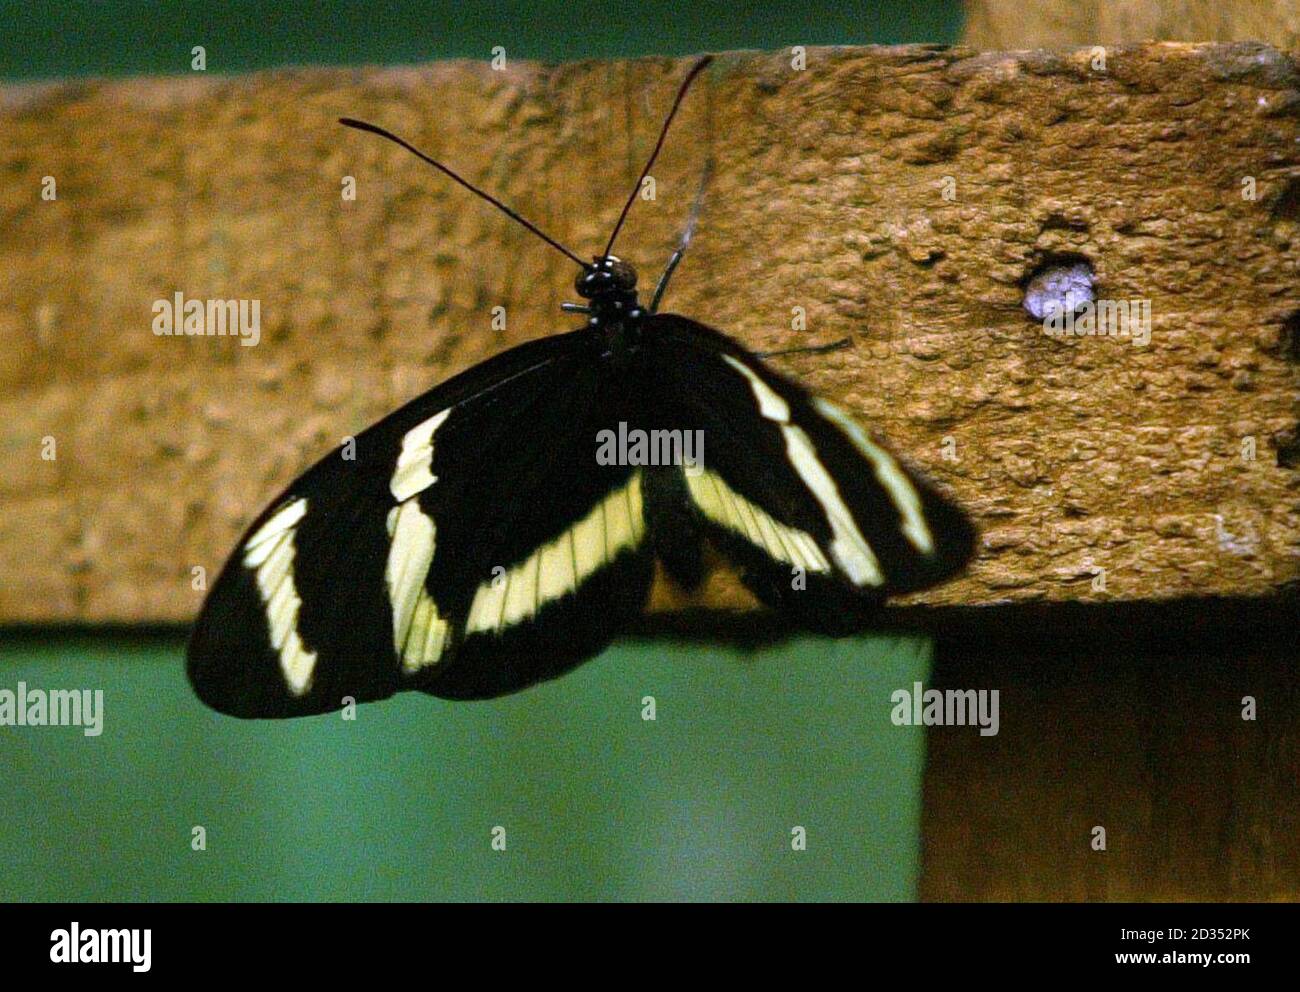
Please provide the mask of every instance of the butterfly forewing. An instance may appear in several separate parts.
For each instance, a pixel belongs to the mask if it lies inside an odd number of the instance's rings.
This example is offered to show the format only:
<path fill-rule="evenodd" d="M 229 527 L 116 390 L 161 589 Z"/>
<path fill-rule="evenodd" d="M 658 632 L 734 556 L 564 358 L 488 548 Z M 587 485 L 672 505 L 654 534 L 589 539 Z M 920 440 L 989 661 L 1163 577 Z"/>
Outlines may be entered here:
<path fill-rule="evenodd" d="M 485 404 L 463 420 L 464 428 L 437 446 L 432 465 L 439 482 L 429 489 L 431 513 L 443 536 L 433 557 L 429 587 L 456 620 L 457 642 L 453 656 L 419 680 L 418 687 L 445 697 L 475 698 L 499 695 L 558 674 L 599 651 L 625 622 L 642 611 L 649 587 L 652 565 L 647 546 L 642 473 L 637 465 L 603 464 L 596 457 L 597 435 L 606 424 L 633 415 L 624 381 L 597 362 L 568 363 L 549 396 L 511 417 Z M 495 457 L 484 457 L 483 444 L 493 437 Z"/>
<path fill-rule="evenodd" d="M 463 543 L 475 544 L 489 525 L 474 516 L 495 495 L 498 518 L 508 519 L 512 500 L 528 496 L 507 486 L 464 494 L 466 480 L 512 478 L 525 485 L 546 447 L 545 431 L 560 424 L 564 398 L 586 351 L 573 335 L 559 335 L 514 348 L 446 382 L 357 436 L 355 446 L 332 453 L 303 475 L 248 528 L 209 595 L 192 634 L 188 652 L 188 674 L 201 699 L 219 710 L 241 716 L 281 716 L 323 712 L 341 707 L 345 695 L 359 701 L 382 698 L 404 687 L 406 678 L 453 653 L 459 634 L 452 622 L 433 651 L 440 630 L 427 601 L 467 602 L 479 580 L 482 560 L 457 556 L 458 567 L 442 573 L 440 589 L 429 590 L 429 552 L 449 536 L 434 514 L 435 507 L 449 517 L 443 525 Z M 436 463 L 460 498 L 439 500 L 431 483 Z M 465 463 L 453 466 L 435 453 L 443 442 Z M 413 628 L 426 638 L 417 650 L 410 640 Z M 440 618 L 455 620 L 454 611 L 438 607 Z M 549 423 L 540 409 L 554 411 Z M 464 519 L 450 519 L 457 507 Z M 417 656 L 422 664 L 402 664 Z"/>

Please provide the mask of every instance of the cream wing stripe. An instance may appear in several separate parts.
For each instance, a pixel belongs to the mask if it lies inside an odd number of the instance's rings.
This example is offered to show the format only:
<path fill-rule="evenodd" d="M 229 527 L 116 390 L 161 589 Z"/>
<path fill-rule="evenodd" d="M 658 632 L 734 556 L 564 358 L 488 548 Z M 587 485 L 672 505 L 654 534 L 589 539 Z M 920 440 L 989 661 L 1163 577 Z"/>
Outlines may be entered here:
<path fill-rule="evenodd" d="M 832 531 L 831 555 L 853 584 L 880 586 L 884 584 L 884 577 L 874 553 L 858 528 L 833 479 L 819 460 L 810 439 L 800 427 L 791 423 L 789 407 L 785 400 L 743 363 L 729 355 L 723 355 L 724 359 L 747 379 L 763 417 L 780 425 L 786 445 L 787 455 L 793 467 L 822 507 Z"/>
<path fill-rule="evenodd" d="M 403 502 L 434 484 L 437 480 L 431 471 L 433 435 L 447 418 L 453 408 L 448 408 L 413 428 L 405 434 L 395 470 L 390 482 L 390 490 L 395 500 Z"/>
<path fill-rule="evenodd" d="M 393 618 L 394 649 L 405 671 L 410 674 L 440 659 L 449 634 L 449 624 L 439 614 L 426 588 L 426 579 L 434 555 L 436 530 L 432 519 L 423 513 L 416 499 L 411 499 L 390 511 L 388 523 L 391 543 L 386 565 L 385 576 Z"/>
<path fill-rule="evenodd" d="M 831 566 L 809 534 L 776 521 L 760 507 L 746 501 L 714 473 L 705 472 L 692 476 L 686 476 L 688 490 L 694 503 L 708 519 L 739 534 L 767 552 L 772 558 L 815 572 L 830 572 Z"/>
<path fill-rule="evenodd" d="M 610 493 L 583 518 L 505 573 L 480 585 L 472 600 L 465 628 L 466 634 L 496 632 L 533 618 L 547 604 L 575 592 L 583 581 L 610 561 L 621 551 L 633 548 L 639 543 L 644 533 L 640 473 L 635 473 L 626 485 Z"/>
<path fill-rule="evenodd" d="M 604 517 L 606 497 L 596 509 L 576 525 L 572 530 L 574 546 L 575 569 L 580 576 L 584 577 L 594 572 L 606 562 L 606 555 Z"/>
<path fill-rule="evenodd" d="M 553 541 L 543 547 L 538 555 L 538 602 L 543 603 L 557 599 L 576 586 L 577 580 L 574 571 L 573 557 L 566 535 L 561 535 L 561 539 Z"/>
<path fill-rule="evenodd" d="M 440 614 L 427 589 L 427 579 L 436 547 L 436 528 L 434 520 L 421 509 L 417 496 L 438 481 L 431 471 L 434 435 L 451 413 L 448 407 L 405 433 L 389 489 L 399 504 L 390 511 L 388 521 L 390 545 L 385 571 L 385 578 L 392 610 L 394 648 L 405 672 L 411 674 L 440 660 L 450 637 L 450 624 Z"/>
<path fill-rule="evenodd" d="M 294 539 L 297 525 L 307 513 L 307 500 L 299 497 L 278 510 L 245 542 L 242 564 L 254 572 L 259 594 L 265 608 L 272 647 L 278 652 L 281 672 L 292 695 L 302 696 L 310 687 L 318 654 L 307 650 L 296 628 L 301 602 L 295 588 L 292 566 L 295 555 Z"/>
<path fill-rule="evenodd" d="M 889 453 L 872 442 L 866 432 L 842 410 L 821 398 L 813 400 L 815 409 L 837 425 L 863 455 L 872 463 L 877 479 L 887 491 L 904 521 L 902 528 L 903 533 L 918 551 L 928 555 L 934 551 L 933 537 L 926 523 L 919 494 L 904 471 Z"/>
<path fill-rule="evenodd" d="M 782 427 L 787 443 L 787 454 L 798 472 L 822 505 L 835 536 L 830 549 L 832 555 L 855 585 L 881 586 L 885 582 L 878 561 L 839 494 L 836 484 L 816 455 L 810 440 L 801 428 L 791 425 Z"/>
<path fill-rule="evenodd" d="M 305 515 L 307 507 L 307 500 L 300 498 L 292 501 L 272 515 L 245 543 L 245 564 L 252 566 L 260 565 L 265 556 L 271 552 L 269 548 L 257 553 L 261 555 L 254 560 L 255 550 L 261 548 L 272 538 L 278 537 L 298 524 Z"/>

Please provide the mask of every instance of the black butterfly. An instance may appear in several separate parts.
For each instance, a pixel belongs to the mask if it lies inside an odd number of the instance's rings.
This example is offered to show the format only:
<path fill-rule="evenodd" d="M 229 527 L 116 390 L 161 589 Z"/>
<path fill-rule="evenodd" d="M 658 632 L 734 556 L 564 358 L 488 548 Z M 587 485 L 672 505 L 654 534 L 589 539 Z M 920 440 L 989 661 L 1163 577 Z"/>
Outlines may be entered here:
<path fill-rule="evenodd" d="M 728 558 L 757 597 L 805 627 L 839 629 L 862 618 L 888 594 L 919 590 L 956 574 L 973 553 L 974 530 L 963 514 L 908 472 L 843 412 L 808 393 L 723 334 L 684 317 L 656 312 L 696 214 L 647 307 L 638 302 L 635 270 L 610 252 L 642 180 L 635 185 L 604 252 L 589 264 L 456 174 L 382 128 L 346 119 L 342 123 L 394 140 L 512 216 L 581 266 L 575 289 L 588 303 L 564 308 L 588 315 L 585 327 L 521 345 L 481 363 L 404 406 L 356 438 L 354 460 L 334 452 L 295 481 L 248 529 L 205 602 L 188 647 L 188 675 L 200 699 L 221 712 L 244 717 L 283 717 L 317 713 L 411 689 L 451 698 L 490 698 L 559 675 L 599 651 L 644 608 L 656 565 L 683 588 L 696 588 L 706 574 L 706 552 Z M 704 58 L 684 80 L 641 179 L 648 174 L 686 90 L 710 59 Z M 692 438 L 708 445 L 704 452 L 680 458 Z M 623 457 L 599 457 L 616 437 Z"/>

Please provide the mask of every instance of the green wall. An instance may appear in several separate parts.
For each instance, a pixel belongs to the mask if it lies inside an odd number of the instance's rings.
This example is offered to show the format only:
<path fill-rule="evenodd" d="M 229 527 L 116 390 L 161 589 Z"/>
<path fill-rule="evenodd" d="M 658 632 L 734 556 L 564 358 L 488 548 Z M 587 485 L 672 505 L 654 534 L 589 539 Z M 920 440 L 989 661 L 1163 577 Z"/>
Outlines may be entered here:
<path fill-rule="evenodd" d="M 437 2 L 330 0 L 64 0 L 60 3 L 0 0 L 0 77 L 19 78 L 188 72 L 192 46 L 205 46 L 209 72 L 234 72 L 275 65 L 417 62 L 451 58 L 488 58 L 493 46 L 502 45 L 512 57 L 559 60 L 651 54 L 679 54 L 748 48 L 771 49 L 792 45 L 931 43 L 954 42 L 960 30 L 960 3 L 898 0 L 755 2 L 719 0 L 695 0 L 689 3 L 612 0 L 534 0 L 527 2 Z"/>
<path fill-rule="evenodd" d="M 502 701 L 459 705 L 413 695 L 361 708 L 354 723 L 332 716 L 290 722 L 246 723 L 218 716 L 196 703 L 183 679 L 183 632 L 139 635 L 0 631 L 0 688 L 91 688 L 105 691 L 104 733 L 88 738 L 77 728 L 0 727 L 0 899 L 24 899 L 909 899 L 916 893 L 923 731 L 891 725 L 889 694 L 928 675 L 929 645 L 901 638 L 800 639 L 752 652 L 658 641 L 621 643 L 567 677 Z M 81 0 L 57 4 L 0 3 L 0 78 L 186 72 L 192 44 L 207 47 L 209 72 L 238 71 L 279 64 L 416 61 L 486 55 L 498 43 L 514 57 L 557 59 L 804 45 L 955 41 L 960 24 L 957 3 L 557 3 L 103 3 Z M 793 826 L 807 828 L 807 851 L 791 850 Z M 506 851 L 492 851 L 490 830 L 506 827 Z M 641 719 L 645 695 L 656 697 L 656 721 Z M 205 827 L 207 850 L 192 850 L 193 827 Z"/>
<path fill-rule="evenodd" d="M 294 721 L 246 722 L 216 715 L 194 700 L 183 677 L 180 638 L 65 637 L 52 640 L 24 635 L 0 649 L 1 688 L 103 688 L 104 728 L 96 738 L 75 727 L 4 728 L 0 897 L 7 900 L 472 899 L 908 899 L 915 891 L 923 730 L 891 725 L 889 693 L 926 675 L 929 648 L 921 641 L 804 641 L 746 656 L 722 649 L 680 650 L 658 643 L 624 644 L 562 679 L 505 699 L 483 703 L 452 703 L 413 694 L 358 708 L 354 722 L 332 715 Z M 791 850 L 794 826 L 807 830 L 807 850 Z M 503 825 L 507 849 L 493 851 L 491 830 Z M 193 827 L 206 830 L 206 851 L 193 851 Z M 655 699 L 655 720 L 642 719 L 646 695 Z"/>

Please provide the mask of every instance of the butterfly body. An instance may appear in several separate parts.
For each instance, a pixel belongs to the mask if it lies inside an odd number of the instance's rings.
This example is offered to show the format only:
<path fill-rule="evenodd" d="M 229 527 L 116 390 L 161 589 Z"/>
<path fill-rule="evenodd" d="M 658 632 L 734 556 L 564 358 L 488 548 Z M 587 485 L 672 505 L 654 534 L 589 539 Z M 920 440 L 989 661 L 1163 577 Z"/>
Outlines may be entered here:
<path fill-rule="evenodd" d="M 594 259 L 592 267 L 581 272 L 575 281 L 575 291 L 589 302 L 586 307 L 577 309 L 588 313 L 586 329 L 597 343 L 603 358 L 624 366 L 641 344 L 642 325 L 647 315 L 638 298 L 636 272 L 630 265 L 613 255 Z"/>

